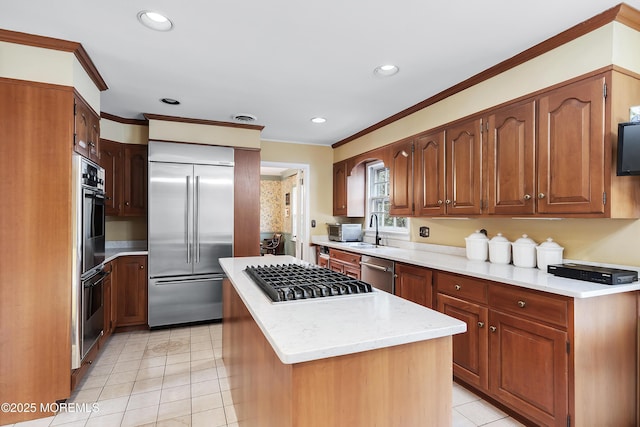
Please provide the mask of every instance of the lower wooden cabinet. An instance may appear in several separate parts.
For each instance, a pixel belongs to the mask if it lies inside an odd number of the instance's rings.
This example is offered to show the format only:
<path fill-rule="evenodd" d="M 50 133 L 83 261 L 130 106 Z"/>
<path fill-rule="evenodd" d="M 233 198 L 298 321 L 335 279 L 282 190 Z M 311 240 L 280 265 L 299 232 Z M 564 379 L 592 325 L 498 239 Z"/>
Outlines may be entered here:
<path fill-rule="evenodd" d="M 487 334 L 488 328 L 488 309 L 476 303 L 464 300 L 439 293 L 437 297 L 437 310 L 445 314 L 463 321 L 467 324 L 467 333 L 453 335 L 453 363 L 454 375 L 467 383 L 478 387 L 484 390 L 488 389 L 488 338 Z"/>
<path fill-rule="evenodd" d="M 636 403 L 638 398 L 637 379 L 637 295 L 629 292 L 590 298 L 574 298 L 438 271 L 435 276 L 437 310 L 467 323 L 467 332 L 453 336 L 453 372 L 456 379 L 503 404 L 538 426 L 595 426 L 606 425 L 635 426 L 637 422 Z"/>
<path fill-rule="evenodd" d="M 127 326 L 143 326 L 148 324 L 148 298 L 147 275 L 147 256 L 142 255 L 123 256 L 117 259 L 116 277 L 117 289 L 117 314 L 116 323 L 118 327 Z"/>
<path fill-rule="evenodd" d="M 495 311 L 489 311 L 489 352 L 490 356 L 489 377 L 489 388 L 490 394 L 534 420 L 540 425 L 558 426 L 567 425 L 568 403 L 568 368 L 567 335 L 565 331 L 534 322 Z"/>
<path fill-rule="evenodd" d="M 429 308 L 433 308 L 433 285 L 432 281 L 433 275 L 433 271 L 427 268 L 420 267 L 401 263 L 395 263 L 395 294 L 398 296 Z"/>
<path fill-rule="evenodd" d="M 329 269 L 346 275 L 356 279 L 361 279 L 360 266 L 361 255 L 331 248 L 330 252 Z"/>

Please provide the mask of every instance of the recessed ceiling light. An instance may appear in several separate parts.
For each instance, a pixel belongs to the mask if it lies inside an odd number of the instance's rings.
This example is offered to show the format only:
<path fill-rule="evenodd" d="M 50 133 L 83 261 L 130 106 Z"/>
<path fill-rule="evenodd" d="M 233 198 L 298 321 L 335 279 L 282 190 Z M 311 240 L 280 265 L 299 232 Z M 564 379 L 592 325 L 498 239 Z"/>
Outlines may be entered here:
<path fill-rule="evenodd" d="M 376 67 L 374 70 L 374 74 L 378 76 L 384 77 L 388 77 L 394 75 L 399 72 L 399 68 L 396 66 L 392 64 L 386 64 Z"/>
<path fill-rule="evenodd" d="M 232 118 L 237 121 L 244 122 L 252 122 L 257 120 L 257 118 L 255 115 L 247 113 L 240 113 L 233 115 Z"/>
<path fill-rule="evenodd" d="M 140 11 L 137 16 L 138 20 L 145 26 L 151 29 L 159 31 L 168 31 L 172 29 L 173 25 L 172 21 L 163 15 L 157 12 L 149 11 Z"/>
<path fill-rule="evenodd" d="M 317 124 L 321 124 L 326 122 L 326 118 L 320 117 L 315 117 L 311 119 L 312 122 Z"/>
<path fill-rule="evenodd" d="M 162 98 L 160 101 L 166 104 L 173 105 L 179 105 L 180 103 L 178 100 L 170 98 Z"/>

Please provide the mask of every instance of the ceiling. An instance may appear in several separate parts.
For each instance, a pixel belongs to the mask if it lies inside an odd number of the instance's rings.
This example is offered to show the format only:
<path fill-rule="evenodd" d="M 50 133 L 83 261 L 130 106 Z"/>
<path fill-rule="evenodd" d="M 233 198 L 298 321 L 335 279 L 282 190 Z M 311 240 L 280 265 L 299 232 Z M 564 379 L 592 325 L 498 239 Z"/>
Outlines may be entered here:
<path fill-rule="evenodd" d="M 101 96 L 101 111 L 121 117 L 141 119 L 145 113 L 230 122 L 235 114 L 252 114 L 258 119 L 251 124 L 263 125 L 262 139 L 280 141 L 331 145 L 458 83 L 617 4 L 620 0 L 551 0 L 525 1 L 502 0 L 474 1 L 450 0 L 433 1 L 417 0 L 326 0 L 319 2 L 287 0 L 259 1 L 159 0 L 96 1 L 76 0 L 16 0 L 2 2 L 0 9 L 0 28 L 81 42 L 109 87 Z M 140 10 L 160 11 L 173 21 L 175 27 L 166 33 L 144 28 L 136 18 Z M 383 78 L 373 75 L 374 67 L 389 63 L 396 64 L 400 70 L 395 76 Z M 181 105 L 171 106 L 158 101 L 165 97 L 179 100 Z M 326 117 L 326 124 L 314 124 L 309 120 L 316 116 Z M 640 0 L 628 0 L 630 6 L 640 10 Z"/>

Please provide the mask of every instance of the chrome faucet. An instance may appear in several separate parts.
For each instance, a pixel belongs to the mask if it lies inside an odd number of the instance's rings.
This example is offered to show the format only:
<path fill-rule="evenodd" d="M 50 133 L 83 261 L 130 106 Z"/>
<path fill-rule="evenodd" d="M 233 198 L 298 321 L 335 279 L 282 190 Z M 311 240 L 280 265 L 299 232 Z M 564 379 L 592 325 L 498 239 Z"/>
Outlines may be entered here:
<path fill-rule="evenodd" d="M 375 216 L 375 244 L 376 246 L 380 245 L 381 238 L 379 237 L 378 228 L 378 219 L 377 214 L 371 214 L 369 227 L 372 227 L 374 218 Z"/>

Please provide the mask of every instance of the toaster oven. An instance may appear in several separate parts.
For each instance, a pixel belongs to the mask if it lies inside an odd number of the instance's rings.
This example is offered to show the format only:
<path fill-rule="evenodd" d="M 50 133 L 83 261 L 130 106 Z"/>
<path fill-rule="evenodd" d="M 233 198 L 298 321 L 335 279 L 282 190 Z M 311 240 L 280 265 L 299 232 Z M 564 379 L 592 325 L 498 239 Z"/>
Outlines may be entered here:
<path fill-rule="evenodd" d="M 345 242 L 362 241 L 362 224 L 337 224 L 328 224 L 328 238 L 332 241 Z"/>

